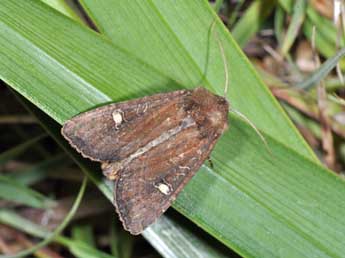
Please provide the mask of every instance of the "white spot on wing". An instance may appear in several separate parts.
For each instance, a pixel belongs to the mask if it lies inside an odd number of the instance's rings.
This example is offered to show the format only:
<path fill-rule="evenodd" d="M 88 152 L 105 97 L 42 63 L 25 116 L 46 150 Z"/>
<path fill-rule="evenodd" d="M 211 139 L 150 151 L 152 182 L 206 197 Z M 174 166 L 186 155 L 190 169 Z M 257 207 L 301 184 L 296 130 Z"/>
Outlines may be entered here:
<path fill-rule="evenodd" d="M 162 183 L 159 183 L 157 187 L 156 185 L 156 187 L 161 193 L 165 195 L 169 195 L 171 191 L 170 187 L 166 184 Z"/>
<path fill-rule="evenodd" d="M 120 110 L 115 110 L 112 114 L 113 122 L 114 120 L 116 129 L 118 129 L 118 127 L 123 121 L 123 117 L 122 113 L 124 113 Z"/>

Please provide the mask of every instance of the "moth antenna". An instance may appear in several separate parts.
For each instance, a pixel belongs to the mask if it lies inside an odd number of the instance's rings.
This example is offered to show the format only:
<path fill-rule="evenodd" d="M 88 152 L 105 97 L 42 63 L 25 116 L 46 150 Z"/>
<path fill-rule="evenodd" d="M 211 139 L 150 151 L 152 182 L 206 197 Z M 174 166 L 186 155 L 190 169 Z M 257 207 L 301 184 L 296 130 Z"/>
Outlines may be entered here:
<path fill-rule="evenodd" d="M 226 57 L 224 48 L 222 43 L 216 30 L 215 31 L 214 28 L 216 23 L 216 20 L 214 20 L 211 26 L 211 32 L 214 30 L 214 32 L 215 38 L 219 47 L 223 63 L 225 79 L 224 92 L 224 97 L 226 97 L 228 89 L 229 84 L 229 80 L 228 65 Z"/>
<path fill-rule="evenodd" d="M 229 84 L 229 80 L 228 67 L 227 60 L 225 54 L 224 48 L 219 38 L 219 37 L 216 36 L 217 42 L 219 46 L 223 62 L 225 78 L 224 93 L 224 97 L 228 96 L 227 95 L 228 88 Z"/>
<path fill-rule="evenodd" d="M 226 98 L 229 85 L 229 80 L 228 65 L 223 45 L 219 37 L 218 33 L 214 28 L 216 23 L 216 19 L 212 22 L 211 29 L 211 33 L 214 31 L 215 38 L 219 47 L 223 63 L 225 79 L 224 92 L 224 97 Z M 230 112 L 232 112 L 239 116 L 241 118 L 251 126 L 255 131 L 265 145 L 265 146 L 270 154 L 272 154 L 272 153 L 265 138 L 258 129 L 245 115 L 238 111 L 234 109 L 230 108 Z"/>
<path fill-rule="evenodd" d="M 272 154 L 271 149 L 270 149 L 268 144 L 265 138 L 255 125 L 243 114 L 240 112 L 234 109 L 230 109 L 230 112 L 232 112 L 239 116 L 241 118 L 251 126 L 260 138 L 265 145 L 265 146 L 270 154 Z"/>

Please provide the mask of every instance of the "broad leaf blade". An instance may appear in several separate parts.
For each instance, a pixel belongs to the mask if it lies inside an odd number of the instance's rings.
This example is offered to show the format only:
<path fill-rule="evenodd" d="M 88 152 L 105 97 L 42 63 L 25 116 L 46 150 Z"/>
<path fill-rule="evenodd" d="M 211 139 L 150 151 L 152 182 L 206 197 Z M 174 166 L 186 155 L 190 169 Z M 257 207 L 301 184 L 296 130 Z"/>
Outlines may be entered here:
<path fill-rule="evenodd" d="M 63 16 L 42 3 L 33 1 L 23 2 L 3 1 L 0 7 L 0 32 L 2 36 L 0 43 L 0 70 L 2 71 L 1 78 L 60 123 L 82 111 L 95 105 L 103 103 L 112 99 L 120 99 L 132 97 L 139 92 L 144 95 L 143 88 L 148 92 L 159 85 L 173 84 L 167 78 L 118 47 L 113 45 L 93 31 Z M 93 85 L 99 85 L 100 89 L 95 89 Z"/>
<path fill-rule="evenodd" d="M 292 150 L 267 136 L 268 141 L 273 157 L 260 146 L 262 144 L 253 131 L 232 117 L 233 124 L 231 132 L 225 135 L 217 145 L 212 157 L 216 165 L 215 172 L 204 166 L 180 195 L 174 206 L 178 210 L 211 233 L 224 243 L 231 242 L 231 246 L 244 256 L 267 257 L 281 256 L 286 257 L 324 257 L 340 255 L 343 250 L 342 243 L 338 238 L 345 235 L 342 224 L 333 212 L 342 213 L 345 202 L 341 196 L 345 191 L 344 182 L 333 174 L 314 163 L 307 160 Z M 241 135 L 247 139 L 244 143 Z M 238 148 L 230 148 L 233 144 Z"/>
<path fill-rule="evenodd" d="M 162 216 L 158 221 L 144 231 L 144 235 L 148 240 L 162 256 L 171 258 L 176 257 L 176 252 L 182 257 L 198 257 L 202 258 L 211 257 L 216 258 L 237 257 L 220 244 L 216 245 L 212 239 L 202 237 L 206 234 L 199 234 L 195 232 L 187 227 L 183 227 L 168 216 Z"/>
<path fill-rule="evenodd" d="M 108 0 L 95 1 L 91 0 L 82 0 L 83 4 L 99 30 L 107 36 L 115 45 L 125 49 L 136 57 L 162 73 L 171 81 L 175 81 L 184 87 L 192 88 L 201 84 L 206 87 L 211 88 L 219 94 L 223 94 L 225 77 L 221 54 L 214 35 L 210 30 L 212 23 L 217 19 L 212 9 L 206 1 L 133 1 L 129 2 L 124 0 L 114 3 Z M 228 33 L 226 28 L 217 22 L 216 29 L 224 46 L 230 75 L 229 97 L 232 107 L 247 115 L 260 129 L 295 146 L 298 151 L 308 156 L 312 155 L 291 124 L 282 113 L 277 103 L 259 79 L 243 54 L 238 48 L 235 42 Z M 262 113 L 257 112 L 257 108 L 267 111 Z M 161 90 L 165 89 L 167 85 L 161 84 Z M 272 123 L 277 127 L 271 127 Z"/>

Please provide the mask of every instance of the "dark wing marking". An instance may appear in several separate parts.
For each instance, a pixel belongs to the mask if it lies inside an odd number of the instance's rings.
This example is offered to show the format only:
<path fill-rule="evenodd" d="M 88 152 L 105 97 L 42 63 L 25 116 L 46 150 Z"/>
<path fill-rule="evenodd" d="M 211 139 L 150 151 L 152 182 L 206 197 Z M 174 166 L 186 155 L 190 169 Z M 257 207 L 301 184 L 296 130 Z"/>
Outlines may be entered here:
<path fill-rule="evenodd" d="M 145 153 L 133 160 L 123 168 L 119 170 L 117 174 L 118 178 L 115 182 L 114 195 L 114 200 L 117 211 L 125 228 L 133 234 L 138 234 L 157 219 L 171 204 L 175 199 L 178 194 L 197 171 L 209 155 L 219 135 L 211 131 L 207 137 L 203 136 L 199 127 L 195 124 L 182 132 L 173 136 L 163 144 L 159 144 Z"/>
<path fill-rule="evenodd" d="M 62 133 L 72 146 L 84 156 L 95 161 L 106 162 L 117 161 L 122 159 L 137 149 L 144 140 L 148 141 L 154 137 L 156 131 L 160 128 L 164 129 L 164 116 L 157 117 L 155 114 L 159 113 L 161 108 L 170 112 L 169 107 L 177 105 L 181 96 L 188 95 L 190 91 L 186 90 L 181 90 L 168 93 L 158 94 L 129 101 L 111 104 L 103 106 L 81 114 L 67 121 L 63 126 Z M 123 120 L 124 121 L 117 127 L 112 115 L 115 110 L 120 110 Z"/>

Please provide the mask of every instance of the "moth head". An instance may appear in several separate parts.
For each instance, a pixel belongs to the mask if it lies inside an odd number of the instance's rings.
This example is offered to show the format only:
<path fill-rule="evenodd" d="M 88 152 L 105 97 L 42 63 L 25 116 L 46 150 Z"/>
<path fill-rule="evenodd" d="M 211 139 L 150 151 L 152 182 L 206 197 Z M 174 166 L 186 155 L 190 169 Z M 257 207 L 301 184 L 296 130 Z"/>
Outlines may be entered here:
<path fill-rule="evenodd" d="M 196 121 L 200 124 L 208 127 L 214 131 L 218 134 L 222 134 L 228 127 L 228 120 L 229 104 L 227 100 L 223 97 L 214 94 L 202 87 L 200 87 L 193 90 L 192 95 L 192 100 L 196 105 L 198 110 L 195 113 Z"/>

